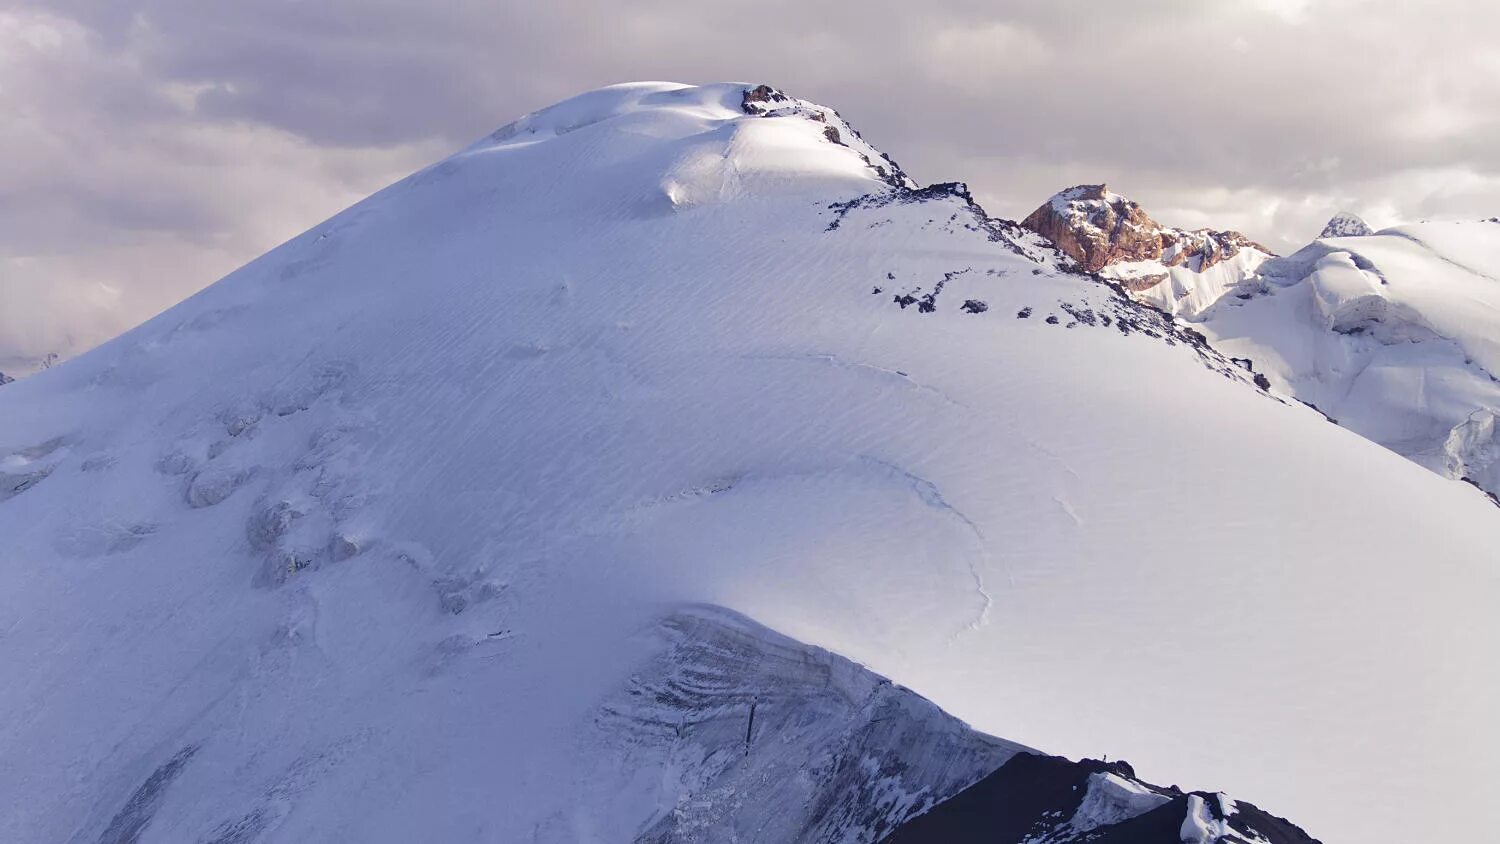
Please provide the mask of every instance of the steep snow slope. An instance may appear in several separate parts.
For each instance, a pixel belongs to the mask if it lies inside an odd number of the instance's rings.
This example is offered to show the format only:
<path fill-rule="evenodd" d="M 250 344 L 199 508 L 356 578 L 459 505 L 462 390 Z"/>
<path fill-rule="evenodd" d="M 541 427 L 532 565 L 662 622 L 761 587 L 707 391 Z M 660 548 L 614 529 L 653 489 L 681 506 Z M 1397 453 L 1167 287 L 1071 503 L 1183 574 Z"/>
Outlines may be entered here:
<path fill-rule="evenodd" d="M 1500 492 L 1500 440 L 1495 437 L 1495 420 L 1500 408 L 1500 256 L 1500 224 L 1480 221 L 1414 224 L 1359 237 L 1319 239 L 1291 256 L 1264 264 L 1259 275 L 1203 316 L 1204 331 L 1227 353 L 1252 360 L 1275 387 L 1312 404 L 1347 427 L 1449 478 L 1466 478 L 1492 493 Z"/>
<path fill-rule="evenodd" d="M 1496 720 L 1496 510 L 1479 496 L 1253 388 L 1207 351 L 1098 283 L 1033 263 L 1046 251 L 1012 227 L 982 219 L 956 186 L 912 192 L 833 115 L 804 102 L 746 113 L 746 87 L 644 84 L 605 89 L 539 113 L 347 210 L 113 343 L 0 391 L 0 676 L 0 840 L 183 840 L 624 840 L 694 818 L 678 839 L 721 840 L 785 773 L 746 727 L 749 768 L 728 765 L 748 696 L 794 687 L 774 722 L 792 760 L 827 754 L 874 723 L 861 699 L 906 709 L 911 736 L 960 736 L 961 728 L 825 656 L 782 660 L 791 644 L 756 632 L 744 684 L 705 704 L 662 693 L 648 744 L 609 723 L 638 689 L 670 689 L 683 604 L 717 604 L 887 675 L 983 730 L 1057 753 L 1131 758 L 1147 779 L 1230 791 L 1336 841 L 1470 840 L 1488 825 L 1483 806 L 1500 737 Z M 966 735 L 950 770 L 923 756 L 921 782 L 959 784 L 1017 749 Z M 854 841 L 941 795 L 870 775 L 888 815 L 840 827 Z M 867 803 L 802 785 L 785 789 L 790 813 Z M 828 681 L 788 667 L 822 660 Z"/>

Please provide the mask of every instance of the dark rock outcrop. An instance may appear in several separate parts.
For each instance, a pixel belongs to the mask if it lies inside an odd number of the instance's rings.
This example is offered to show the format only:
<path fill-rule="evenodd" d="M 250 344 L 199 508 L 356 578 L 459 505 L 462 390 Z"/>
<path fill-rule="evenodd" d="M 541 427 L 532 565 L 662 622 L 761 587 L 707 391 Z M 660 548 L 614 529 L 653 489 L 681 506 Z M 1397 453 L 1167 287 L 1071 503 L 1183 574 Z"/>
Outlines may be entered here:
<path fill-rule="evenodd" d="M 1318 844 L 1303 830 L 1250 804 L 1207 792 L 1184 793 L 1174 786 L 1164 788 L 1139 781 L 1129 764 L 1088 759 L 1076 762 L 1059 757 L 1022 753 L 1011 758 L 997 770 L 956 795 L 899 826 L 884 841 L 888 844 L 948 843 L 1019 844 L 1023 842 L 1121 844 Z"/>

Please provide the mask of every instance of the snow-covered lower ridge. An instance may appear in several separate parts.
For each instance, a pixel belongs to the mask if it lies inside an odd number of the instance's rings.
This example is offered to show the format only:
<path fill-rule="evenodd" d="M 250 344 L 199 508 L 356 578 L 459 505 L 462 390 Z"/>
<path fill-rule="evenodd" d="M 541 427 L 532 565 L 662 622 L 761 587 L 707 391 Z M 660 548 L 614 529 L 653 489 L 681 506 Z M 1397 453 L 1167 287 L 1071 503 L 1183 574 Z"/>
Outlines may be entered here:
<path fill-rule="evenodd" d="M 1193 317 L 1250 274 L 1271 255 L 1269 250 L 1234 231 L 1186 230 L 1164 226 L 1150 217 L 1139 204 L 1100 185 L 1079 185 L 1058 192 L 1019 224 L 1054 244 L 1062 252 L 1079 263 L 1082 269 L 1121 284 L 1135 298 L 1173 315 Z"/>
<path fill-rule="evenodd" d="M 1139 780 L 1129 764 L 1086 759 L 1079 762 L 1028 753 L 1018 753 L 989 775 L 945 801 L 903 823 L 885 841 L 889 844 L 1085 844 L 1319 844 L 1297 825 L 1221 793 L 1183 792 L 1177 786 L 1161 787 Z"/>
<path fill-rule="evenodd" d="M 1249 358 L 1275 389 L 1314 406 L 1340 424 L 1410 458 L 1445 477 L 1470 481 L 1492 495 L 1500 491 L 1500 441 L 1495 438 L 1494 419 L 1500 406 L 1500 224 L 1482 221 L 1413 224 L 1362 236 L 1320 239 L 1286 258 L 1269 261 L 1198 321 L 1215 346 L 1233 357 Z"/>
<path fill-rule="evenodd" d="M 97 841 L 113 828 L 146 841 L 528 840 L 551 828 L 572 840 L 626 840 L 697 792 L 690 817 L 712 818 L 730 796 L 642 762 L 603 816 L 588 788 L 612 771 L 597 725 L 662 651 L 660 620 L 682 604 L 716 604 L 891 679 L 980 730 L 1058 754 L 1132 759 L 1145 778 L 1245 794 L 1308 827 L 1367 842 L 1473 838 L 1483 818 L 1423 807 L 1482 803 L 1500 742 L 1495 662 L 1494 506 L 1299 407 L 1272 400 L 1183 327 L 1088 277 L 1032 260 L 1045 247 L 978 218 L 961 190 L 896 187 L 813 117 L 747 114 L 745 86 L 649 85 L 601 91 L 554 127 L 482 143 L 396 184 L 296 238 L 143 326 L 77 359 L 0 389 L 0 677 L 0 841 Z M 804 748 L 841 732 L 798 726 Z"/>
<path fill-rule="evenodd" d="M 1003 804 L 1009 817 L 1024 816 L 1057 834 L 1032 841 L 1072 841 L 1067 833 L 1101 835 L 1174 799 L 1180 792 L 1138 782 L 1125 763 L 1070 762 L 977 732 L 907 689 L 826 651 L 795 642 L 723 608 L 703 605 L 679 608 L 629 637 L 641 656 L 623 685 L 606 696 L 570 740 L 550 749 L 580 773 L 529 830 L 526 840 L 557 843 L 600 839 L 643 842 L 792 841 L 876 842 L 910 840 L 902 825 L 950 800 L 962 801 L 971 786 Z M 345 762 L 319 755 L 210 831 L 195 827 L 177 793 L 220 787 L 222 754 L 208 741 L 185 743 L 142 779 L 97 835 L 90 828 L 74 838 L 104 841 L 134 840 L 147 831 L 160 840 L 275 841 L 315 771 Z M 1086 783 L 1086 794 L 1057 795 L 1062 782 Z"/>

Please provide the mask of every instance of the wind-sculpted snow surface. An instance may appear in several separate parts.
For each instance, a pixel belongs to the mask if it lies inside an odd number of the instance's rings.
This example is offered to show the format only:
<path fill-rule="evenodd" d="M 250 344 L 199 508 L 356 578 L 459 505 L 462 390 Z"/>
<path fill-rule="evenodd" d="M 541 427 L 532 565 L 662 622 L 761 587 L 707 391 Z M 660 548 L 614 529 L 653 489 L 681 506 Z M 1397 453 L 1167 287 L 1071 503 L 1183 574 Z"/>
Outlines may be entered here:
<path fill-rule="evenodd" d="M 769 823 L 891 823 L 1008 746 L 990 739 L 938 758 L 954 722 L 822 655 L 800 674 L 778 652 L 740 663 L 756 717 L 791 740 L 784 758 L 759 745 L 733 674 L 679 675 L 659 629 L 685 605 L 714 604 L 888 677 L 983 731 L 1060 754 L 1132 759 L 1146 778 L 1241 794 L 1306 826 L 1357 841 L 1470 840 L 1487 828 L 1482 813 L 1430 808 L 1483 805 L 1500 739 L 1496 711 L 1496 507 L 1261 389 L 1192 334 L 1088 277 L 1063 272 L 1039 241 L 982 215 L 957 189 L 914 190 L 813 108 L 746 110 L 747 85 L 608 88 L 544 111 L 367 199 L 112 343 L 0 391 L 0 802 L 0 841 L 202 841 L 621 840 L 750 826 L 746 805 Z M 631 690 L 676 688 L 688 684 L 666 725 Z M 729 795 L 743 787 L 782 802 L 784 815 Z M 869 739 L 874 761 L 855 776 L 850 749 Z M 874 726 L 886 708 L 910 714 L 906 727 Z M 796 781 L 793 767 L 834 773 L 827 784 Z M 744 726 L 749 756 L 723 758 Z"/>

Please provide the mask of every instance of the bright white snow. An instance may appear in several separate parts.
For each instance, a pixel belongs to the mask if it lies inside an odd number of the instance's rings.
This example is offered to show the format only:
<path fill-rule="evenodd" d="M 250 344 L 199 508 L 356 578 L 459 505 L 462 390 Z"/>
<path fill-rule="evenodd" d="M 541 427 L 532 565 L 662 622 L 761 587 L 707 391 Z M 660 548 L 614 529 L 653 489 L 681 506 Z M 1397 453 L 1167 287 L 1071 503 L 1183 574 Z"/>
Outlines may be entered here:
<path fill-rule="evenodd" d="M 1261 265 L 1259 276 L 1245 282 L 1243 297 L 1227 296 L 1200 317 L 1205 334 L 1225 353 L 1251 359 L 1277 389 L 1311 403 L 1343 425 L 1450 478 L 1469 478 L 1491 492 L 1500 491 L 1500 442 L 1494 438 L 1493 419 L 1500 407 L 1500 262 L 1500 224 L 1482 221 L 1415 224 L 1364 236 L 1319 240 L 1290 256 Z"/>
<path fill-rule="evenodd" d="M 1170 798 L 1149 789 L 1133 781 L 1108 772 L 1100 772 L 1090 775 L 1086 794 L 1070 821 L 1072 832 L 1084 833 L 1100 827 L 1118 823 L 1148 812 L 1164 803 L 1169 802 Z"/>
<path fill-rule="evenodd" d="M 138 329 L 66 365 L 0 389 L 0 466 L 16 483 L 0 512 L 0 840 L 94 841 L 114 824 L 145 823 L 143 840 L 624 840 L 671 813 L 691 772 L 667 771 L 659 791 L 590 744 L 599 715 L 661 651 L 659 621 L 685 603 L 716 603 L 888 675 L 984 730 L 1056 753 L 1130 758 L 1144 779 L 1231 791 L 1331 839 L 1378 842 L 1474 838 L 1481 816 L 1431 807 L 1483 804 L 1499 748 L 1495 540 L 1500 511 L 1478 495 L 1205 366 L 1188 347 L 1107 328 L 1045 323 L 1061 306 L 1103 308 L 1115 294 L 1087 279 L 1044 272 L 974 226 L 958 198 L 852 209 L 833 232 L 831 202 L 889 189 L 860 156 L 806 116 L 750 117 L 739 111 L 742 86 L 606 88 L 539 114 L 354 206 Z M 890 290 L 933 286 L 952 272 L 931 314 L 894 305 Z"/>

